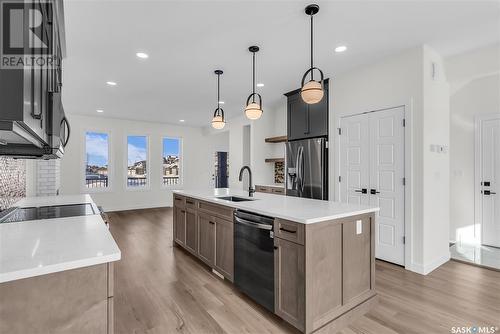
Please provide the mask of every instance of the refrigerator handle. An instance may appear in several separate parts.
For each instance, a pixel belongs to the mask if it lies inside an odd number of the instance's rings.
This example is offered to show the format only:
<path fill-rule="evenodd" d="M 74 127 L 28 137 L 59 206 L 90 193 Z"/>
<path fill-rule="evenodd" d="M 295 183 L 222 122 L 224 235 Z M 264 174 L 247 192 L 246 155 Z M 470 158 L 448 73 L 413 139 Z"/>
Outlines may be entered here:
<path fill-rule="evenodd" d="M 304 159 L 303 150 L 304 150 L 303 146 L 300 146 L 298 150 L 297 159 L 297 171 L 298 179 L 297 186 L 300 193 L 301 194 L 303 193 L 304 187 Z"/>

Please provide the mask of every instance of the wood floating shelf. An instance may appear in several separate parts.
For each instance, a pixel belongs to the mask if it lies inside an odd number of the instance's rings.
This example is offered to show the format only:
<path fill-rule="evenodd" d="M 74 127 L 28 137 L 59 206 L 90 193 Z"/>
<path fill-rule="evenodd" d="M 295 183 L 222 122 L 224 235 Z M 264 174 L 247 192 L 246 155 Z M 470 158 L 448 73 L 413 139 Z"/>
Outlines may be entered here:
<path fill-rule="evenodd" d="M 283 162 L 284 162 L 284 158 L 267 158 L 266 157 L 265 162 L 268 163 Z"/>
<path fill-rule="evenodd" d="M 276 136 L 278 137 L 273 137 L 265 138 L 265 142 L 268 143 L 276 143 L 287 142 L 287 136 Z"/>

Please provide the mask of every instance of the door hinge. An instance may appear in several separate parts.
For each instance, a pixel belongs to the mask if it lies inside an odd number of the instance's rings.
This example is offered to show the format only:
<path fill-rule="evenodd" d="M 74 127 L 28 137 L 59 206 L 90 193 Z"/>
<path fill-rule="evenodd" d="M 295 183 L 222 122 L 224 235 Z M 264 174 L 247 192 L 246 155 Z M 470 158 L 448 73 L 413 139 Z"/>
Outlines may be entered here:
<path fill-rule="evenodd" d="M 342 133 L 342 129 L 340 128 L 338 128 L 338 134 L 341 135 Z"/>
<path fill-rule="evenodd" d="M 404 118 L 402 121 L 402 126 L 405 127 L 406 125 L 406 121 Z"/>
<path fill-rule="evenodd" d="M 402 179 L 403 186 L 407 185 L 406 184 L 406 179 L 404 176 Z"/>
<path fill-rule="evenodd" d="M 407 243 L 406 242 L 406 237 L 405 236 L 401 237 L 403 238 L 403 244 Z"/>
<path fill-rule="evenodd" d="M 339 183 L 342 182 L 342 179 L 340 175 L 338 178 L 338 181 Z"/>

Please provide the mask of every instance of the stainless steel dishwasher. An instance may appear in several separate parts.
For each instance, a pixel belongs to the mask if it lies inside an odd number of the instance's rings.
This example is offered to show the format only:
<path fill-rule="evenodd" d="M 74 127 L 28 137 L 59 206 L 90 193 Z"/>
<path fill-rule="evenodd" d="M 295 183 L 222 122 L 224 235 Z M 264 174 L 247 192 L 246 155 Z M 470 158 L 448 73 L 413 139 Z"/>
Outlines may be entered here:
<path fill-rule="evenodd" d="M 270 311 L 274 313 L 274 265 L 273 218 L 239 210 L 234 212 L 234 283 L 237 288 L 258 303 Z"/>

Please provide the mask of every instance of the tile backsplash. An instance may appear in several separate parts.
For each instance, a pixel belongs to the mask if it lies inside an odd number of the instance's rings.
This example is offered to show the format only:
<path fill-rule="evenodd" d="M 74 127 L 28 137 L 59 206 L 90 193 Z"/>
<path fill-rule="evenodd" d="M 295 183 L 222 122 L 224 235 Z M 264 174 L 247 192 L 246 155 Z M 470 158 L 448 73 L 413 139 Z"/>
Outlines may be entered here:
<path fill-rule="evenodd" d="M 21 198 L 26 196 L 26 166 L 24 160 L 17 160 L 10 158 L 0 157 L 0 211 L 10 207 L 14 203 Z"/>
<path fill-rule="evenodd" d="M 275 162 L 274 167 L 274 183 L 284 183 L 284 162 Z"/>

